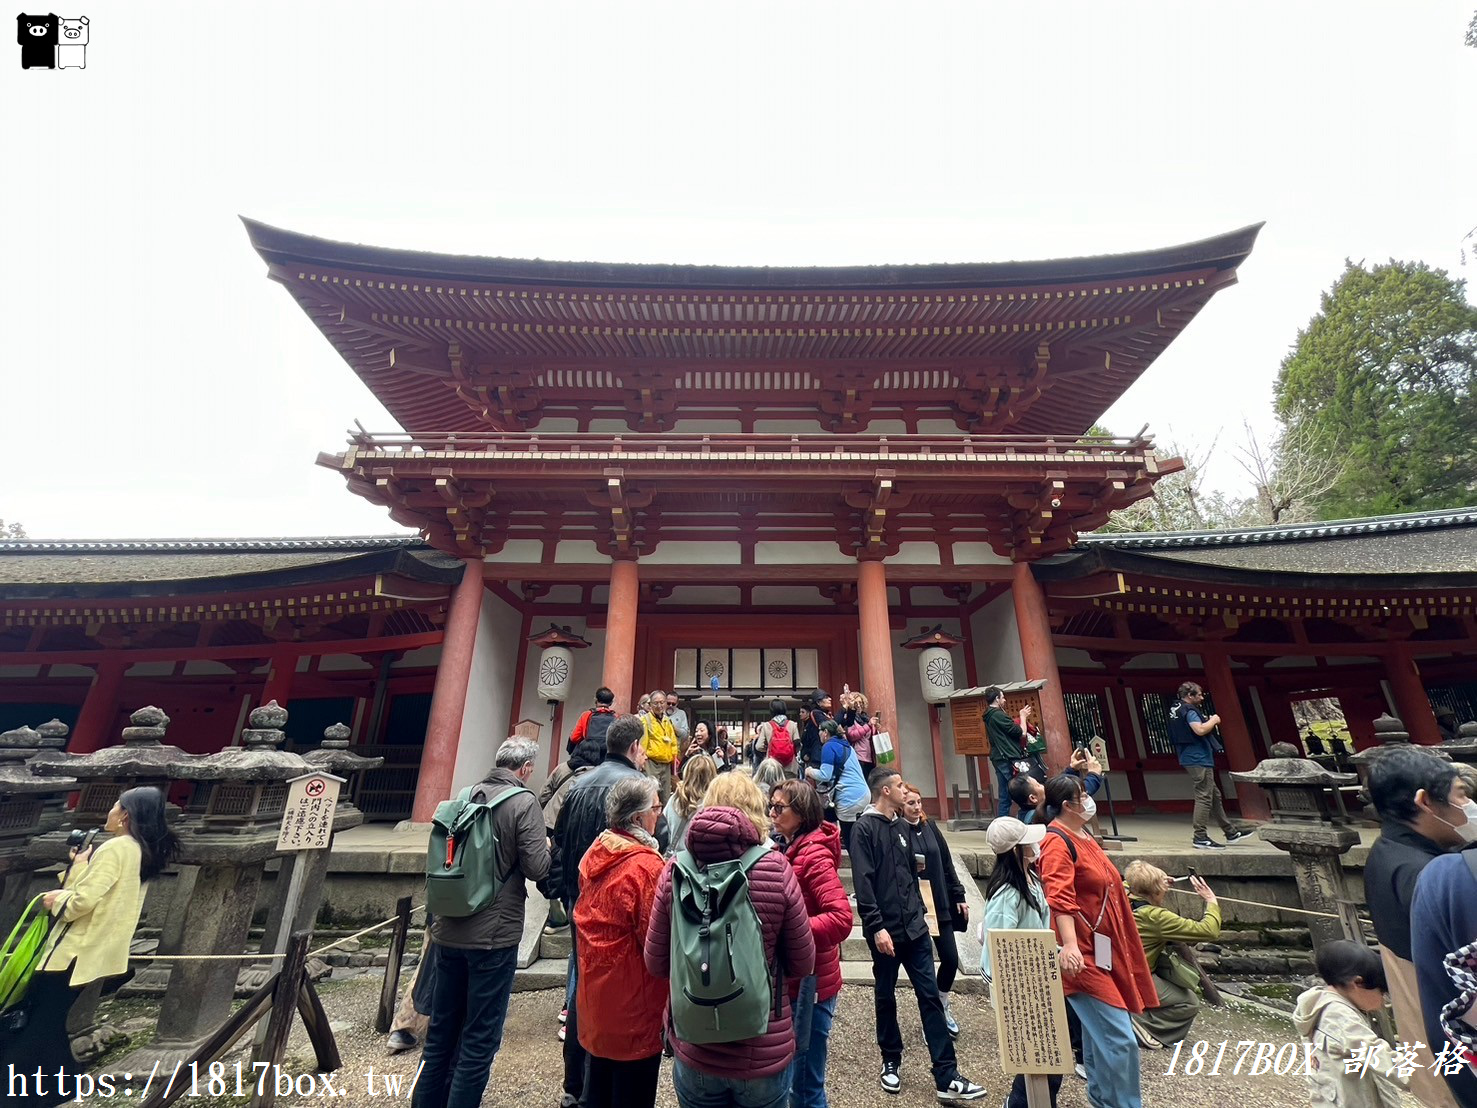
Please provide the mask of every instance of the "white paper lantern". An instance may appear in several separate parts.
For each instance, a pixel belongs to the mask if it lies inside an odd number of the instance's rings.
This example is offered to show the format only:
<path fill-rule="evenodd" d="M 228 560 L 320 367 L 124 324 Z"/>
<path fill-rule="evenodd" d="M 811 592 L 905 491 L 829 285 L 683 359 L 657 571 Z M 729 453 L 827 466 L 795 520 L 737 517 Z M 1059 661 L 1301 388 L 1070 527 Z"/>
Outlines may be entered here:
<path fill-rule="evenodd" d="M 929 646 L 919 650 L 919 675 L 924 701 L 930 705 L 945 702 L 955 690 L 954 668 L 950 650 L 941 646 Z"/>
<path fill-rule="evenodd" d="M 570 650 L 564 646 L 556 645 L 544 648 L 541 654 L 537 674 L 538 695 L 541 700 L 564 702 L 567 698 L 573 674 L 573 659 Z"/>

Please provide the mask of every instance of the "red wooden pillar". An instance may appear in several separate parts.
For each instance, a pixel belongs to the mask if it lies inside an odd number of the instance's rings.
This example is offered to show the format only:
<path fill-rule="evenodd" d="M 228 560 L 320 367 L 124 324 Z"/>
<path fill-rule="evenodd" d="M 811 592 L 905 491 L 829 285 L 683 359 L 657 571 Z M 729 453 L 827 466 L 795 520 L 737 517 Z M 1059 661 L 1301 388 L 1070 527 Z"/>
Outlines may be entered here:
<path fill-rule="evenodd" d="M 1429 699 L 1424 688 L 1412 649 L 1406 644 L 1394 645 L 1386 659 L 1387 678 L 1402 721 L 1413 742 L 1431 745 L 1439 744 L 1442 740 Z"/>
<path fill-rule="evenodd" d="M 605 651 L 603 663 L 602 684 L 611 689 L 615 696 L 614 705 L 618 713 L 630 713 L 634 707 L 631 697 L 636 641 L 636 629 L 639 594 L 639 572 L 636 557 L 615 558 L 611 566 L 607 614 Z"/>
<path fill-rule="evenodd" d="M 265 704 L 274 700 L 284 708 L 288 706 L 300 656 L 297 650 L 288 648 L 279 648 L 271 653 L 269 669 L 259 704 Z"/>
<path fill-rule="evenodd" d="M 127 663 L 122 660 L 107 659 L 98 663 L 94 678 L 89 688 L 82 708 L 66 749 L 70 753 L 90 753 L 112 744 L 113 738 L 109 731 L 117 714 L 122 682 Z"/>
<path fill-rule="evenodd" d="M 891 734 L 897 755 L 896 766 L 900 769 L 903 760 L 902 743 L 896 709 L 896 697 L 885 569 L 880 559 L 864 559 L 858 561 L 858 610 L 862 684 L 871 712 L 883 715 L 883 729 Z M 838 690 L 826 690 L 835 696 Z"/>
<path fill-rule="evenodd" d="M 1028 562 L 1016 562 L 1013 568 L 1012 593 L 1026 678 L 1030 680 L 1044 679 L 1046 683 L 1039 693 L 1042 710 L 1041 725 L 1046 738 L 1048 770 L 1059 772 L 1069 764 L 1071 752 L 1071 740 L 1060 674 L 1058 669 L 1044 592 L 1035 578 Z"/>
<path fill-rule="evenodd" d="M 941 738 L 941 716 L 944 709 L 943 705 L 928 704 L 926 708 L 929 718 L 934 767 L 938 816 L 941 821 L 951 819 L 951 806 L 948 792 Z"/>
<path fill-rule="evenodd" d="M 1234 771 L 1248 771 L 1254 769 L 1258 763 L 1227 655 L 1223 652 L 1201 650 L 1207 685 L 1213 699 L 1215 711 L 1221 718 L 1220 731 L 1226 750 L 1230 768 Z M 1250 819 L 1270 819 L 1270 807 L 1265 793 L 1257 787 L 1238 783 L 1236 793 L 1242 817 Z"/>
<path fill-rule="evenodd" d="M 463 577 L 451 597 L 435 680 L 420 770 L 412 813 L 412 822 L 429 823 L 438 803 L 450 797 L 484 589 L 481 560 L 469 559 L 466 563 Z"/>

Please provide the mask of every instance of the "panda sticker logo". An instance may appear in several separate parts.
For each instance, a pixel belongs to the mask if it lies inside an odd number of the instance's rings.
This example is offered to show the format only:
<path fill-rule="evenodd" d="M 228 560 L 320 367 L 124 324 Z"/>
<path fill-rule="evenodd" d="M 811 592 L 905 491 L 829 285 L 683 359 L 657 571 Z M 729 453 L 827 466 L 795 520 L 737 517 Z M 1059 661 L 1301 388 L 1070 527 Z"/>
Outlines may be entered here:
<path fill-rule="evenodd" d="M 89 42 L 90 20 L 84 16 L 72 18 L 59 17 L 53 13 L 44 15 L 31 15 L 23 13 L 17 16 L 17 41 L 21 48 L 21 68 L 26 69 L 62 69 L 71 68 L 86 69 L 86 48 Z"/>

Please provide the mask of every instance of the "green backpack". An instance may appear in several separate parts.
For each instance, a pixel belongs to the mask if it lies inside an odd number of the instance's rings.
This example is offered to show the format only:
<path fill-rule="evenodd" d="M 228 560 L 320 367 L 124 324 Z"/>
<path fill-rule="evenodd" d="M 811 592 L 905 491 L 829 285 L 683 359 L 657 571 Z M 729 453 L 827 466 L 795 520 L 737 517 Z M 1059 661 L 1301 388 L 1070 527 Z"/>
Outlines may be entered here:
<path fill-rule="evenodd" d="M 672 875 L 670 1006 L 672 1023 L 678 1039 L 691 1044 L 738 1042 L 766 1033 L 772 1013 L 777 1016 L 783 989 L 765 960 L 763 928 L 749 895 L 749 870 L 769 851 L 759 844 L 734 860 L 703 867 L 685 849 L 675 854 Z"/>
<path fill-rule="evenodd" d="M 523 788 L 509 788 L 488 803 L 471 800 L 475 786 L 461 790 L 456 799 L 441 802 L 434 812 L 426 865 L 427 889 L 426 908 L 431 915 L 462 919 L 480 913 L 491 904 L 503 884 L 503 876 L 498 873 L 498 839 L 493 819 L 494 810 L 512 796 L 530 792 Z"/>

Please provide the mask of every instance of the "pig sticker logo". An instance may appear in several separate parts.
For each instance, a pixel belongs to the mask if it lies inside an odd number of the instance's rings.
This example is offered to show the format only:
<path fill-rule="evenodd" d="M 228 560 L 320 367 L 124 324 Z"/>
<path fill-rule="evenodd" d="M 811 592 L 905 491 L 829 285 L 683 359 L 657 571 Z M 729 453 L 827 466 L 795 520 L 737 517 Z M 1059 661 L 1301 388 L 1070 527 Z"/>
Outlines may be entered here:
<path fill-rule="evenodd" d="M 17 41 L 21 48 L 21 65 L 23 69 L 57 69 L 73 68 L 86 69 L 86 48 L 89 42 L 90 20 L 85 16 L 73 18 L 58 17 L 54 14 L 30 15 L 23 13 L 17 16 Z"/>

